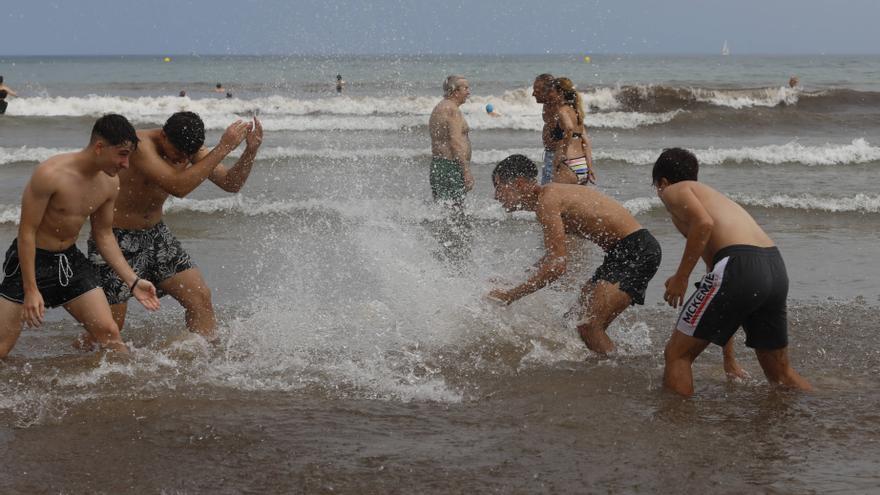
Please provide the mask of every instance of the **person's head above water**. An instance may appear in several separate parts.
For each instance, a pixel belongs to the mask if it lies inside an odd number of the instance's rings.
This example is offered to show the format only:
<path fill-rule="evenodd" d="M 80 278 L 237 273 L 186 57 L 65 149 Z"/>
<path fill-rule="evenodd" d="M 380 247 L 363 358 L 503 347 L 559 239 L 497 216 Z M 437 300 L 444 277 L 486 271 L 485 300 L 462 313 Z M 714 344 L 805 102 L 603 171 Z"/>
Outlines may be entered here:
<path fill-rule="evenodd" d="M 189 157 L 195 154 L 203 146 L 205 139 L 205 127 L 203 121 L 196 113 L 185 111 L 175 113 L 167 120 L 162 129 L 164 135 L 177 151 Z"/>
<path fill-rule="evenodd" d="M 508 157 L 498 163 L 492 173 L 493 184 L 495 189 L 494 197 L 508 211 L 513 211 L 534 208 L 537 197 L 536 193 L 540 188 L 537 183 L 538 168 L 535 163 L 525 156 L 520 154 L 515 154 Z"/>
<path fill-rule="evenodd" d="M 222 88 L 222 84 L 218 82 L 219 83 L 216 83 L 215 87 L 216 89 L 220 89 Z"/>
<path fill-rule="evenodd" d="M 96 121 L 92 128 L 89 145 L 96 143 L 99 139 L 104 141 L 111 146 L 117 146 L 129 144 L 135 149 L 139 141 L 134 128 L 130 122 L 123 116 L 118 114 L 105 114 Z"/>
<path fill-rule="evenodd" d="M 340 81 L 338 80 L 342 80 L 342 76 L 339 74 L 337 74 L 336 79 L 336 80 Z"/>
<path fill-rule="evenodd" d="M 543 104 L 548 102 L 548 92 L 554 80 L 554 76 L 548 73 L 544 73 L 537 76 L 534 81 L 532 95 L 538 104 Z"/>
<path fill-rule="evenodd" d="M 450 75 L 444 80 L 443 87 L 444 97 L 449 98 L 457 97 L 463 102 L 470 94 L 470 92 L 467 79 L 461 75 Z"/>
<path fill-rule="evenodd" d="M 536 164 L 527 157 L 521 154 L 515 154 L 507 157 L 497 164 L 492 173 L 493 185 L 497 187 L 498 185 L 509 183 L 519 178 L 524 178 L 530 180 L 536 180 L 538 170 Z"/>
<path fill-rule="evenodd" d="M 698 181 L 699 166 L 697 157 L 691 152 L 682 148 L 669 148 L 664 150 L 655 162 L 652 172 L 652 183 L 656 186 L 660 185 L 661 180 L 665 179 L 668 184 L 673 184 L 683 181 Z"/>

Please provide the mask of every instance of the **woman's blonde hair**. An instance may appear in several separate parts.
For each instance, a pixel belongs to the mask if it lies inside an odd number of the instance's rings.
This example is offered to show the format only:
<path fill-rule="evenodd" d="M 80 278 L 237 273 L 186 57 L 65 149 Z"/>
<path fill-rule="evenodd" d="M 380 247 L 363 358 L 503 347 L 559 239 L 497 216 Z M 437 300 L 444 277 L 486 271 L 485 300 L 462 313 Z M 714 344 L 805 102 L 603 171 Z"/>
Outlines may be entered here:
<path fill-rule="evenodd" d="M 578 122 L 578 126 L 582 126 L 584 123 L 584 117 L 585 113 L 584 109 L 583 100 L 572 81 L 568 78 L 564 77 L 560 77 L 553 80 L 552 85 L 553 88 L 561 93 L 563 97 L 563 102 L 574 109 L 577 115 Z"/>

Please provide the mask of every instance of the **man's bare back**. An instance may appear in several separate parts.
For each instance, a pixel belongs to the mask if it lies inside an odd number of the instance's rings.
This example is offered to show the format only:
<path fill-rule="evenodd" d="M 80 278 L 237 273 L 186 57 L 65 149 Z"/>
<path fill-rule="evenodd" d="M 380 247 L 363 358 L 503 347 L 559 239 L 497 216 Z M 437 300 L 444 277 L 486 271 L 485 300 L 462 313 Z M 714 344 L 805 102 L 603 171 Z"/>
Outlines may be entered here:
<path fill-rule="evenodd" d="M 628 210 L 617 202 L 594 189 L 570 184 L 551 183 L 543 187 L 539 195 L 538 206 L 538 219 L 544 223 L 545 219 L 549 219 L 558 214 L 564 223 L 566 233 L 579 235 L 592 241 L 606 251 L 612 247 L 621 239 L 640 229 L 640 225 Z"/>
<path fill-rule="evenodd" d="M 683 181 L 665 187 L 660 194 L 661 199 L 670 211 L 672 220 L 678 230 L 686 237 L 693 223 L 703 220 L 702 212 L 708 215 L 712 222 L 711 235 L 701 256 L 710 264 L 716 253 L 722 248 L 733 245 L 749 245 L 759 247 L 770 247 L 775 244 L 748 212 L 735 202 L 706 184 L 694 181 Z M 694 200 L 698 202 L 701 208 L 695 208 Z"/>

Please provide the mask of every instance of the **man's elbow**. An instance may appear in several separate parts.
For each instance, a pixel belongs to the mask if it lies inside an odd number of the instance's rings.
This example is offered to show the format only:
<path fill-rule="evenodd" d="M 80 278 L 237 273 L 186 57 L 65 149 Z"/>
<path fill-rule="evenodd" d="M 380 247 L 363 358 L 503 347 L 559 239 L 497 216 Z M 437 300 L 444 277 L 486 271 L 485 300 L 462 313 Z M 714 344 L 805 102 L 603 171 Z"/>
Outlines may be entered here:
<path fill-rule="evenodd" d="M 220 185 L 220 188 L 226 192 L 233 193 L 237 193 L 241 191 L 243 184 L 233 183 L 224 183 Z"/>
<path fill-rule="evenodd" d="M 566 273 L 567 269 L 567 265 L 564 259 L 559 259 L 551 263 L 550 269 L 548 271 L 551 277 L 550 281 L 554 281 L 562 276 Z"/>

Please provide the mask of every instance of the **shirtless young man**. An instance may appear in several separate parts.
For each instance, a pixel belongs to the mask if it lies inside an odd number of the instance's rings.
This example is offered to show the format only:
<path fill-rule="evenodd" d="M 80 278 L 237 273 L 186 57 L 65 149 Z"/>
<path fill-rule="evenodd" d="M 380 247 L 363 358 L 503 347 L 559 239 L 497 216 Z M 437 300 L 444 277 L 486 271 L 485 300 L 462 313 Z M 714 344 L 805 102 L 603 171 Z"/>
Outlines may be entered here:
<path fill-rule="evenodd" d="M 707 185 L 697 182 L 698 164 L 696 156 L 683 148 L 666 149 L 655 163 L 652 174 L 654 186 L 677 228 L 687 239 L 682 259 L 675 274 L 666 281 L 665 300 L 673 307 L 683 307 L 665 351 L 664 387 L 687 397 L 693 394 L 692 362 L 711 342 L 724 347 L 740 326 L 745 329 L 747 346 L 755 349 L 758 360 L 769 382 L 809 391 L 811 385 L 791 367 L 787 352 L 787 306 L 788 278 L 783 260 L 773 241 L 741 206 Z M 701 257 L 709 270 L 691 297 L 686 302 L 684 296 L 690 274 Z M 725 360 L 732 358 L 732 347 L 726 346 Z"/>
<path fill-rule="evenodd" d="M 537 183 L 537 166 L 523 155 L 512 155 L 499 163 L 493 172 L 496 199 L 509 211 L 520 210 L 534 211 L 542 227 L 546 253 L 538 262 L 536 272 L 524 283 L 512 289 L 494 289 L 488 297 L 509 304 L 547 285 L 566 272 L 567 254 L 565 240 L 566 234 L 574 234 L 594 242 L 606 252 L 603 263 L 582 290 L 581 301 L 585 314 L 578 326 L 578 332 L 588 348 L 600 354 L 606 354 L 613 350 L 613 343 L 605 332 L 611 322 L 630 305 L 644 304 L 645 290 L 658 269 L 661 259 L 661 247 L 651 233 L 642 227 L 624 206 L 594 189 L 570 184 L 553 183 L 543 186 Z"/>
<path fill-rule="evenodd" d="M 63 306 L 103 348 L 127 352 L 97 277 L 88 261 L 75 244 L 83 224 L 89 218 L 96 247 L 111 268 L 147 309 L 158 309 L 159 303 L 154 286 L 148 281 L 139 279 L 126 262 L 111 231 L 114 204 L 119 188 L 118 172 L 128 167 L 130 155 L 137 146 L 138 139 L 131 124 L 122 116 L 110 114 L 99 118 L 94 125 L 88 146 L 79 152 L 56 155 L 37 166 L 23 193 L 18 239 L 8 249 L 3 264 L 3 280 L 0 286 L 0 358 L 6 357 L 15 345 L 24 324 L 34 327 L 42 325 L 46 307 Z"/>
<path fill-rule="evenodd" d="M 433 198 L 436 200 L 449 202 L 458 207 L 463 203 L 465 193 L 473 188 L 474 181 L 470 170 L 471 146 L 468 135 L 469 128 L 459 108 L 470 95 L 469 82 L 461 75 L 452 75 L 447 77 L 443 85 L 444 99 L 436 105 L 431 114 L 429 124 L 432 146 L 432 159 L 430 171 L 430 182 Z"/>
<path fill-rule="evenodd" d="M 534 81 L 532 95 L 537 103 L 542 104 L 542 117 L 544 124 L 542 130 L 542 139 L 544 147 L 543 159 L 544 161 L 540 179 L 541 186 L 553 181 L 555 152 L 564 136 L 559 128 L 559 110 L 560 102 L 551 100 L 550 95 L 554 78 L 552 74 L 545 73 L 537 76 Z"/>
<path fill-rule="evenodd" d="M 163 206 L 169 196 L 185 197 L 207 179 L 228 192 L 238 192 L 246 182 L 262 140 L 262 126 L 255 118 L 253 124 L 237 121 L 228 127 L 217 145 L 210 151 L 203 147 L 205 137 L 203 121 L 193 112 L 178 112 L 171 116 L 162 128 L 138 131 L 140 144 L 131 157 L 131 167 L 120 173 L 120 190 L 115 205 L 113 231 L 124 255 L 140 278 L 153 282 L 159 289 L 160 295 L 169 294 L 185 308 L 185 318 L 188 329 L 209 339 L 214 339 L 216 324 L 210 291 L 200 271 L 162 220 Z M 89 241 L 89 259 L 96 265 L 115 320 L 121 330 L 125 320 L 128 299 L 131 295 L 129 287 L 106 266 L 94 243 Z M 246 138 L 247 146 L 237 163 L 229 170 L 220 162 Z"/>

